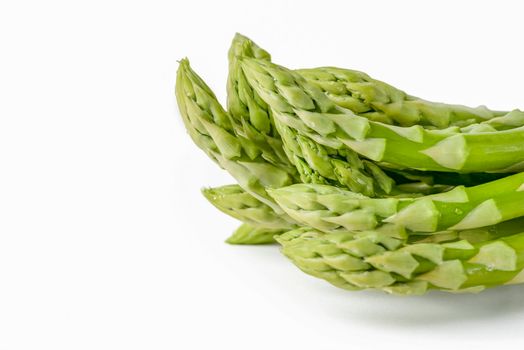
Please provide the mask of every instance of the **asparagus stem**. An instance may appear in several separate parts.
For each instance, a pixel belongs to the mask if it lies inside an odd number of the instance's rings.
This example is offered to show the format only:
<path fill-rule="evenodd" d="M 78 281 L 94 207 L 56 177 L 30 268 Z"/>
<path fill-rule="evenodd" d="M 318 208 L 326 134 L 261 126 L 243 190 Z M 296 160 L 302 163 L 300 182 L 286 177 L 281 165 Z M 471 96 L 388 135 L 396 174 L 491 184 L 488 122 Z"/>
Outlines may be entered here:
<path fill-rule="evenodd" d="M 222 187 L 202 189 L 204 196 L 218 209 L 228 215 L 254 227 L 273 229 L 291 230 L 300 225 L 300 221 L 289 221 L 291 217 L 283 217 L 276 213 L 273 209 L 246 192 L 239 185 L 227 185 Z M 284 209 L 292 205 L 296 207 L 298 202 L 303 207 L 320 208 L 321 204 L 327 207 L 333 217 L 347 214 L 353 210 L 359 210 L 354 208 L 355 204 L 354 198 L 362 197 L 354 194 L 351 198 L 344 197 L 344 193 L 333 189 L 321 195 L 321 188 L 318 187 L 316 200 L 306 198 L 315 192 L 306 192 L 306 196 L 301 190 L 296 192 L 292 203 L 290 199 L 284 199 Z M 505 235 L 519 233 L 524 227 L 524 215 L 513 220 L 505 221 L 495 225 L 476 229 L 461 230 L 460 237 L 474 243 L 480 238 L 485 240 L 497 238 Z M 397 237 L 408 238 L 409 242 L 440 242 L 459 238 L 456 231 L 445 231 L 435 232 L 430 234 L 421 232 L 410 232 L 399 226 L 393 225 L 383 225 L 379 230 L 392 234 L 396 232 Z M 327 229 L 322 225 L 317 225 L 317 230 L 324 228 L 325 232 L 331 232 L 348 231 L 343 226 L 332 229 Z M 303 217 L 314 217 L 312 209 L 307 214 L 303 212 Z M 301 225 L 314 224 L 314 222 L 306 221 Z M 367 200 L 367 210 L 373 209 Z M 303 204 L 309 200 L 310 204 Z M 294 213 L 294 217 L 301 218 Z"/>
<path fill-rule="evenodd" d="M 202 192 L 206 199 L 218 209 L 224 213 L 254 227 L 261 227 L 271 229 L 284 229 L 289 230 L 296 226 L 297 223 L 289 217 L 280 215 L 275 212 L 272 207 L 259 200 L 247 192 L 237 185 L 229 185 L 220 187 L 203 189 Z"/>
<path fill-rule="evenodd" d="M 191 68 L 187 59 L 182 60 L 177 74 L 176 97 L 185 126 L 192 139 L 207 155 L 236 179 L 238 184 L 202 190 L 204 195 L 217 209 L 244 222 L 226 242 L 233 244 L 260 244 L 280 242 L 284 253 L 302 270 L 346 289 L 357 290 L 371 288 L 397 294 L 422 294 L 432 289 L 456 292 L 475 292 L 491 286 L 524 282 L 524 172 L 505 176 L 524 169 L 524 111 L 505 112 L 425 101 L 372 78 L 361 72 L 329 67 L 295 71 L 271 63 L 270 55 L 249 39 L 237 34 L 229 52 L 228 109 L 226 113 L 211 90 Z"/>
<path fill-rule="evenodd" d="M 231 174 L 238 182 L 241 187 L 258 199 L 271 207 L 278 213 L 283 213 L 280 209 L 267 194 L 265 187 L 281 187 L 293 183 L 293 177 L 289 172 L 270 163 L 263 156 L 262 150 L 247 139 L 243 139 L 235 135 L 230 117 L 223 109 L 210 89 L 196 73 L 191 70 L 188 59 L 182 59 L 177 74 L 176 95 L 181 115 L 187 130 L 194 142 L 199 147 L 212 159 Z"/>
<path fill-rule="evenodd" d="M 322 67 L 318 68 L 304 69 L 295 71 L 322 90 L 328 98 L 338 105 L 348 109 L 359 115 L 375 121 L 402 126 L 410 126 L 417 125 L 440 128 L 446 128 L 452 126 L 464 127 L 504 116 L 508 112 L 493 111 L 481 106 L 475 108 L 459 105 L 453 105 L 427 101 L 407 94 L 403 91 L 381 81 L 372 78 L 368 75 L 360 71 L 331 67 Z M 496 125 L 507 125 L 507 118 L 491 124 Z"/>
<path fill-rule="evenodd" d="M 524 282 L 522 271 L 524 267 L 524 233 L 516 234 L 472 244 L 465 240 L 442 243 L 421 243 L 407 244 L 402 240 L 380 232 L 370 231 L 355 234 L 350 232 L 325 234 L 310 228 L 300 228 L 278 236 L 277 241 L 282 244 L 282 252 L 303 271 L 309 274 L 326 280 L 336 286 L 350 290 L 369 289 L 378 289 L 390 293 L 405 295 L 415 295 L 422 294 L 431 289 L 455 292 L 477 292 L 491 286 Z"/>
<path fill-rule="evenodd" d="M 396 166 L 422 170 L 453 172 L 507 172 L 516 171 L 524 165 L 524 127 L 494 132 L 479 132 L 462 133 L 457 126 L 441 130 L 427 130 L 418 125 L 410 127 L 402 127 L 371 121 L 366 118 L 358 116 L 349 110 L 337 106 L 325 96 L 322 91 L 298 74 L 269 62 L 247 58 L 243 58 L 241 65 L 249 83 L 270 107 L 276 120 L 323 145 L 337 149 L 350 149 L 374 161 L 390 163 Z"/>
<path fill-rule="evenodd" d="M 298 184 L 268 191 L 285 212 L 299 223 L 327 232 L 346 230 L 368 230 L 387 225 L 404 228 L 409 231 L 430 233 L 446 230 L 463 230 L 492 225 L 524 215 L 524 173 L 520 173 L 508 177 L 473 187 L 459 186 L 448 192 L 415 198 L 371 198 L 331 186 L 308 184 Z"/>
<path fill-rule="evenodd" d="M 336 104 L 369 119 L 395 125 L 410 126 L 417 124 L 430 127 L 445 128 L 452 126 L 464 127 L 496 119 L 490 125 L 497 127 L 509 127 L 517 125 L 521 127 L 524 120 L 515 120 L 504 116 L 508 112 L 493 111 L 481 106 L 475 108 L 459 105 L 453 105 L 427 101 L 410 95 L 384 82 L 372 78 L 365 73 L 354 70 L 332 67 L 318 67 L 320 68 L 300 69 L 295 71 L 318 87 Z M 228 109 L 233 118 L 244 121 L 261 133 L 276 136 L 275 129 L 266 105 L 247 83 L 238 63 L 238 57 L 249 57 L 271 61 L 270 54 L 248 38 L 237 33 L 234 38 L 229 52 Z"/>
<path fill-rule="evenodd" d="M 244 57 L 249 57 L 271 61 L 271 55 L 261 48 L 248 38 L 237 33 L 232 42 L 228 53 L 229 67 L 229 72 L 227 84 L 227 101 L 228 111 L 233 119 L 237 120 L 242 123 L 246 122 L 245 126 L 250 126 L 260 133 L 264 135 L 278 136 L 270 117 L 267 104 L 260 99 L 257 94 L 247 83 L 244 75 L 239 64 L 239 58 Z"/>
<path fill-rule="evenodd" d="M 245 57 L 251 57 L 270 61 L 270 55 L 248 38 L 237 33 L 234 38 L 228 53 L 229 65 L 229 72 L 227 84 L 227 101 L 228 111 L 233 121 L 233 127 L 235 134 L 249 140 L 262 150 L 262 156 L 271 163 L 281 168 L 285 168 L 289 172 L 298 180 L 299 178 L 294 167 L 288 158 L 283 148 L 282 141 L 276 129 L 267 105 L 258 95 L 247 82 L 239 63 L 240 58 Z"/>

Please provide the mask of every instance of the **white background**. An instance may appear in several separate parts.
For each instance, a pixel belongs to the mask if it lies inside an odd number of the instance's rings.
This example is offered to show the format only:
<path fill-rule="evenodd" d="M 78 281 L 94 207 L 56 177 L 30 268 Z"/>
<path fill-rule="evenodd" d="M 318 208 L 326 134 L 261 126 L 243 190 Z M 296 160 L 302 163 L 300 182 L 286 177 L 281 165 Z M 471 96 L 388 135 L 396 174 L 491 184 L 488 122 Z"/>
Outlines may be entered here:
<path fill-rule="evenodd" d="M 281 256 L 277 246 L 255 247 L 230 246 L 222 242 L 238 224 L 213 208 L 199 194 L 200 187 L 227 184 L 233 181 L 192 144 L 182 126 L 173 95 L 177 60 L 188 55 L 194 67 L 224 101 L 227 70 L 226 51 L 235 32 L 242 32 L 270 51 L 275 61 L 293 68 L 332 65 L 359 69 L 427 99 L 504 109 L 524 107 L 523 22 L 519 2 L 445 1 L 233 1 L 105 1 L 1 1 L 0 6 L 0 349 L 339 349 L 343 348 L 442 349 L 468 345 L 492 349 L 524 344 L 524 287 L 515 286 L 491 290 L 478 295 L 451 295 L 436 293 L 416 298 L 399 298 L 371 292 L 349 293 L 303 274 Z"/>

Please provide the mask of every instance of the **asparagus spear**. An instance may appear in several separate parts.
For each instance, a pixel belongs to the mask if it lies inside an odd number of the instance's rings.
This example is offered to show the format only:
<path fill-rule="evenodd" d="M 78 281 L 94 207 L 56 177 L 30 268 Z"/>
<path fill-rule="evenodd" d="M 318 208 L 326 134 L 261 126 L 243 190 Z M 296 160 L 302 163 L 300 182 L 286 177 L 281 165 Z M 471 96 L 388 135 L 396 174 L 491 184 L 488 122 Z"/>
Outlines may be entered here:
<path fill-rule="evenodd" d="M 474 108 L 458 105 L 452 105 L 427 101 L 407 94 L 403 91 L 381 81 L 374 79 L 362 72 L 354 70 L 332 67 L 321 67 L 295 70 L 310 82 L 318 86 L 337 105 L 347 108 L 360 115 L 377 121 L 404 126 L 410 126 L 416 124 L 440 128 L 444 128 L 454 125 L 463 127 L 503 116 L 506 112 L 492 111 L 483 106 Z M 228 104 L 228 110 L 233 118 L 245 122 L 245 133 L 257 132 L 267 135 L 276 136 L 275 128 L 266 104 L 247 83 L 238 63 L 238 57 L 249 57 L 271 61 L 271 55 L 247 37 L 237 33 L 233 40 L 229 53 Z M 498 120 L 494 125 L 507 125 L 507 119 Z"/>
<path fill-rule="evenodd" d="M 274 211 L 273 208 L 262 202 L 237 185 L 227 185 L 214 188 L 206 188 L 202 189 L 202 193 L 211 204 L 224 213 L 246 224 L 255 228 L 262 228 L 287 231 L 295 228 L 301 224 L 304 224 L 304 219 L 292 213 L 298 220 L 293 219 L 289 216 L 283 216 Z M 334 211 L 334 215 L 341 214 Z M 331 190 L 336 191 L 336 187 Z M 285 206 L 285 210 L 290 210 Z M 346 193 L 352 194 L 351 191 Z"/>
<path fill-rule="evenodd" d="M 263 135 L 278 136 L 275 129 L 270 116 L 267 105 L 247 83 L 244 75 L 239 64 L 239 58 L 244 57 L 250 57 L 270 61 L 271 57 L 269 53 L 261 48 L 249 38 L 237 33 L 232 42 L 228 53 L 229 67 L 229 71 L 227 85 L 227 101 L 228 111 L 233 119 L 239 121 L 246 130 L 241 131 L 250 134 L 255 131 L 255 135 Z"/>
<path fill-rule="evenodd" d="M 297 223 L 289 217 L 280 215 L 269 206 L 256 198 L 237 185 L 228 185 L 220 187 L 203 189 L 202 192 L 206 199 L 218 209 L 228 215 L 248 224 L 253 227 L 260 227 L 270 229 L 282 229 L 289 230 L 296 226 Z"/>
<path fill-rule="evenodd" d="M 297 180 L 296 170 L 286 155 L 283 148 L 282 141 L 276 129 L 267 105 L 258 95 L 247 82 L 239 63 L 240 57 L 250 57 L 269 61 L 271 59 L 269 54 L 248 38 L 237 33 L 234 38 L 228 53 L 229 67 L 229 72 L 227 84 L 227 101 L 228 111 L 233 121 L 233 126 L 235 133 L 251 141 L 263 151 L 263 157 L 273 164 L 282 168 L 291 169 L 288 171 L 296 175 Z"/>
<path fill-rule="evenodd" d="M 356 234 L 349 232 L 326 234 L 307 228 L 301 228 L 278 236 L 277 241 L 282 244 L 282 252 L 303 271 L 309 274 L 326 280 L 334 285 L 348 290 L 377 289 L 390 293 L 405 295 L 420 295 L 431 289 L 455 292 L 477 292 L 492 286 L 524 282 L 523 270 L 524 266 L 524 232 L 473 244 L 465 240 L 443 243 L 424 243 L 406 244 L 400 239 L 379 232 L 369 231 Z"/>
<path fill-rule="evenodd" d="M 518 217 L 524 216 L 524 173 L 520 173 L 508 177 L 473 187 L 458 186 L 448 192 L 416 198 L 371 198 L 331 186 L 308 184 L 298 184 L 268 191 L 280 206 L 289 216 L 305 225 L 327 232 L 334 232 L 342 230 L 371 230 L 384 225 L 405 228 L 414 232 L 435 232 L 445 230 L 460 230 L 471 229 L 495 224 Z"/>
<path fill-rule="evenodd" d="M 492 111 L 483 106 L 474 108 L 458 105 L 452 105 L 427 101 L 407 94 L 403 91 L 381 81 L 372 78 L 368 75 L 360 71 L 331 67 L 319 67 L 321 68 L 303 69 L 296 71 L 308 81 L 321 89 L 335 104 L 348 109 L 359 115 L 375 121 L 403 126 L 419 125 L 440 128 L 446 128 L 450 126 L 456 126 L 463 127 L 472 124 L 476 124 L 505 115 L 507 112 Z"/>
<path fill-rule="evenodd" d="M 261 149 L 247 139 L 235 135 L 230 118 L 220 105 L 212 91 L 191 68 L 187 59 L 182 59 L 177 74 L 176 95 L 181 115 L 187 130 L 196 145 L 202 149 L 206 154 L 234 177 L 242 188 L 258 199 L 271 207 L 278 213 L 283 213 L 280 209 L 267 194 L 265 187 L 282 187 L 292 183 L 293 177 L 289 172 L 270 163 L 263 157 Z"/>
<path fill-rule="evenodd" d="M 270 207 L 261 202 L 237 185 L 228 185 L 223 187 L 203 189 L 204 196 L 216 207 L 223 212 L 245 223 L 227 241 L 233 244 L 260 244 L 267 241 L 274 242 L 268 238 L 296 228 L 299 223 L 286 220 L 273 211 Z M 456 231 L 444 231 L 427 235 L 427 233 L 410 233 L 408 238 L 403 227 L 391 225 L 382 227 L 377 231 L 386 232 L 390 235 L 394 234 L 400 238 L 407 238 L 409 242 L 440 242 L 459 239 L 465 239 L 472 243 L 478 242 L 520 232 L 524 226 L 524 217 L 508 221 L 492 226 L 461 231 L 459 236 Z M 337 206 L 329 205 L 335 214 L 346 210 L 351 210 L 349 206 L 343 207 L 343 204 Z M 325 196 L 333 202 L 336 196 L 329 193 Z M 340 197 L 341 203 L 348 205 L 348 198 Z M 299 191 L 296 195 L 304 200 L 304 195 Z M 318 199 L 321 203 L 326 203 L 327 199 Z M 332 193 L 339 193 L 334 189 Z"/>
<path fill-rule="evenodd" d="M 476 132 L 462 133 L 458 127 L 452 127 L 440 130 L 427 130 L 418 125 L 410 127 L 402 127 L 371 121 L 366 118 L 358 116 L 349 110 L 337 106 L 325 96 L 321 90 L 309 83 L 298 74 L 269 62 L 247 58 L 243 58 L 241 65 L 249 83 L 270 107 L 276 120 L 323 145 L 336 149 L 350 149 L 374 161 L 389 163 L 402 167 L 423 170 L 453 172 L 512 172 L 522 168 L 524 163 L 524 127 L 494 132 Z"/>
<path fill-rule="evenodd" d="M 203 195 L 218 209 L 226 214 L 243 222 L 241 226 L 225 241 L 231 244 L 246 244 L 253 245 L 274 243 L 275 241 L 273 237 L 297 227 L 297 223 L 287 216 L 277 214 L 272 208 L 245 191 L 239 185 L 228 185 L 215 188 L 207 188 L 202 190 Z"/>

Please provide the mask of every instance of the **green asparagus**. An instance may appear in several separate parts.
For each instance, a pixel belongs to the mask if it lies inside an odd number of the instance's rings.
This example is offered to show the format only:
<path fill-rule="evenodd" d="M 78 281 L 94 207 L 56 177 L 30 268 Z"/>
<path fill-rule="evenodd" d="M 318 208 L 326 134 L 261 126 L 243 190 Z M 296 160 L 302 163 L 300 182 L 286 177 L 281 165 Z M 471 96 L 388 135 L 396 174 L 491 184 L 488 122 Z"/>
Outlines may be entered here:
<path fill-rule="evenodd" d="M 259 227 L 275 229 L 283 229 L 290 230 L 298 223 L 286 216 L 280 215 L 273 210 L 274 209 L 245 191 L 239 185 L 228 185 L 216 188 L 208 188 L 201 190 L 208 201 L 221 211 L 226 214 L 254 227 Z"/>
<path fill-rule="evenodd" d="M 446 230 L 460 230 L 471 229 L 495 224 L 518 217 L 524 216 L 524 172 L 474 187 L 457 186 L 452 191 L 416 198 L 372 198 L 331 186 L 308 184 L 297 184 L 281 188 L 268 190 L 270 194 L 289 216 L 305 225 L 327 232 L 343 230 L 370 230 L 386 224 L 416 232 L 434 232 Z"/>
<path fill-rule="evenodd" d="M 494 118 L 499 119 L 493 125 L 508 125 L 506 119 L 502 118 L 507 112 L 493 111 L 481 106 L 476 108 L 432 102 L 408 95 L 403 91 L 381 81 L 374 79 L 362 72 L 354 70 L 331 67 L 321 67 L 295 70 L 310 82 L 318 86 L 334 103 L 369 119 L 404 126 L 411 126 L 415 124 L 432 127 L 443 128 L 456 125 L 462 127 L 490 120 Z M 238 62 L 238 57 L 249 57 L 271 61 L 270 54 L 248 38 L 237 33 L 233 40 L 229 53 L 228 104 L 228 110 L 233 118 L 246 122 L 244 133 L 253 135 L 252 132 L 276 136 L 275 129 L 266 105 L 248 84 Z"/>
<path fill-rule="evenodd" d="M 177 74 L 176 95 L 181 115 L 187 130 L 193 140 L 208 156 L 231 174 L 246 191 L 261 201 L 270 206 L 278 213 L 283 213 L 280 209 L 267 194 L 266 187 L 281 187 L 293 183 L 290 173 L 268 162 L 261 156 L 262 152 L 255 144 L 234 134 L 230 118 L 220 105 L 212 91 L 191 69 L 188 59 L 180 60 L 180 64 Z"/>
<path fill-rule="evenodd" d="M 337 150 L 327 147 L 315 142 L 306 136 L 301 135 L 291 128 L 276 121 L 277 127 L 282 137 L 287 153 L 299 170 L 302 182 L 307 183 L 312 183 L 329 184 L 350 189 L 370 196 L 390 194 L 393 189 L 395 182 L 379 167 L 373 163 L 365 160 L 361 160 L 357 153 L 350 150 Z"/>
<path fill-rule="evenodd" d="M 272 110 L 275 119 L 302 134 L 325 146 L 337 149 L 350 149 L 376 162 L 390 163 L 400 167 L 422 170 L 454 172 L 515 172 L 524 167 L 524 126 L 502 131 L 462 133 L 458 127 L 436 130 L 428 130 L 419 125 L 408 127 L 402 127 L 371 121 L 335 104 L 327 98 L 319 88 L 309 83 L 300 75 L 270 62 L 255 59 L 243 58 L 241 65 L 248 81 Z M 514 111 L 519 115 L 524 112 Z"/>
<path fill-rule="evenodd" d="M 286 154 L 297 169 L 302 182 L 311 183 L 331 184 L 342 187 L 371 196 L 378 194 L 385 195 L 390 194 L 395 184 L 392 177 L 375 164 L 366 160 L 361 160 L 357 154 L 350 150 L 336 150 L 319 144 L 281 123 L 276 123 L 272 118 L 267 106 L 247 82 L 244 74 L 240 66 L 240 60 L 244 57 L 252 57 L 270 61 L 270 55 L 249 39 L 239 34 L 236 34 L 229 52 L 228 103 L 229 112 L 235 121 L 234 125 L 236 134 L 244 136 L 255 143 L 260 149 L 265 150 L 263 157 L 279 167 L 284 167 L 289 164 L 281 157 Z M 440 187 L 432 185 L 440 183 L 432 179 L 425 187 L 409 185 L 400 186 L 397 190 L 403 192 L 438 192 Z M 400 181 L 406 182 L 406 178 L 402 174 L 397 172 Z M 275 158 L 280 158 L 282 163 L 275 162 Z M 272 148 L 276 152 L 269 152 Z"/>
<path fill-rule="evenodd" d="M 419 125 L 440 128 L 446 128 L 452 126 L 462 127 L 483 122 L 495 118 L 504 116 L 507 112 L 492 111 L 483 106 L 474 108 L 458 105 L 451 105 L 427 101 L 407 94 L 403 91 L 381 81 L 372 78 L 363 72 L 333 67 L 319 67 L 321 68 L 303 69 L 296 71 L 308 81 L 321 89 L 335 104 L 348 109 L 359 115 L 378 122 L 403 126 Z"/>
<path fill-rule="evenodd" d="M 293 167 L 284 150 L 281 139 L 276 129 L 267 105 L 258 95 L 247 82 L 238 60 L 243 57 L 249 57 L 270 60 L 270 55 L 248 38 L 237 33 L 234 38 L 228 53 L 229 65 L 229 72 L 227 84 L 227 100 L 228 112 L 233 121 L 233 127 L 236 134 L 252 142 L 263 151 L 262 156 L 271 163 L 281 168 L 284 168 L 293 175 L 298 177 L 295 166 Z"/>
<path fill-rule="evenodd" d="M 225 242 L 233 244 L 264 244 L 280 242 L 283 253 L 305 272 L 348 290 L 375 289 L 399 295 L 419 295 L 431 290 L 455 292 L 476 292 L 492 286 L 524 282 L 524 171 L 524 121 L 524 112 L 517 110 L 509 112 L 492 111 L 483 106 L 475 108 L 431 102 L 415 97 L 358 71 L 328 67 L 292 71 L 272 63 L 269 53 L 244 36 L 236 34 L 229 51 L 228 112 L 224 110 L 211 90 L 191 68 L 187 59 L 182 59 L 177 73 L 176 96 L 182 118 L 190 137 L 214 161 L 233 176 L 239 184 L 203 189 L 202 193 L 214 207 L 243 222 Z"/>
<path fill-rule="evenodd" d="M 252 226 L 248 224 L 244 223 L 225 241 L 230 244 L 241 245 L 251 245 L 270 244 L 276 242 L 275 237 L 287 231 L 284 229 L 280 229 L 261 227 Z"/>
<path fill-rule="evenodd" d="M 346 232 L 325 234 L 310 228 L 305 227 L 280 235 L 276 240 L 282 244 L 282 252 L 304 272 L 323 279 L 339 287 L 350 290 L 369 289 L 378 289 L 389 293 L 405 295 L 420 295 L 431 289 L 455 292 L 477 292 L 494 285 L 520 283 L 524 282 L 524 274 L 520 272 L 524 269 L 524 233 L 520 233 L 472 244 L 465 239 L 446 243 L 422 243 L 406 244 L 400 239 L 373 231 L 361 232 L 357 234 Z"/>

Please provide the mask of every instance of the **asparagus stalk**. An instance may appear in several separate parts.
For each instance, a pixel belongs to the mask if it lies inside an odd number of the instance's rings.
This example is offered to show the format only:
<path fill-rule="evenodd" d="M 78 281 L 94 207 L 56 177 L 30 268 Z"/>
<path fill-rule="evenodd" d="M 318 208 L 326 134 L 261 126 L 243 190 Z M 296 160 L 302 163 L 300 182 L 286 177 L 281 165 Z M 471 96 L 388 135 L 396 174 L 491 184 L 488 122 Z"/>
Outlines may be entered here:
<path fill-rule="evenodd" d="M 304 219 L 292 212 L 293 216 L 297 217 L 298 221 L 287 215 L 283 216 L 274 211 L 273 208 L 256 198 L 237 185 L 227 185 L 214 188 L 206 188 L 202 189 L 202 193 L 211 204 L 224 213 L 252 227 L 287 231 L 295 228 L 300 225 L 304 225 Z M 284 209 L 290 210 L 285 205 Z M 336 187 L 331 190 L 336 191 Z M 347 193 L 352 194 L 352 192 Z"/>
<path fill-rule="evenodd" d="M 204 196 L 217 208 L 228 215 L 245 223 L 226 241 L 233 244 L 262 244 L 262 242 L 274 242 L 268 238 L 293 229 L 297 227 L 298 222 L 290 222 L 274 212 L 272 208 L 259 201 L 237 185 L 228 185 L 223 187 L 203 189 Z M 405 231 L 402 227 L 391 225 L 381 227 L 378 231 L 394 235 L 399 238 L 407 238 L 409 242 L 429 242 L 434 243 L 460 239 L 464 239 L 472 243 L 483 241 L 521 232 L 524 225 L 524 216 L 516 219 L 508 221 L 492 226 L 461 231 L 460 235 L 455 231 L 444 231 L 427 235 L 427 233 L 411 233 L 408 238 Z M 343 207 L 339 206 L 339 211 L 344 211 Z M 348 202 L 347 198 L 343 198 L 345 202 Z M 333 199 L 332 194 L 327 195 Z M 323 204 L 326 200 L 320 200 Z"/>
<path fill-rule="evenodd" d="M 271 57 L 269 53 L 261 48 L 249 38 L 237 33 L 234 38 L 228 53 L 229 67 L 229 71 L 227 85 L 227 107 L 231 117 L 241 123 L 246 129 L 241 131 L 250 134 L 253 129 L 257 136 L 260 134 L 265 135 L 278 136 L 270 116 L 267 105 L 247 83 L 243 72 L 239 64 L 239 58 L 244 57 L 250 57 L 270 61 Z"/>
<path fill-rule="evenodd" d="M 288 169 L 298 178 L 296 174 L 296 170 L 288 158 L 284 150 L 281 139 L 276 129 L 267 105 L 258 95 L 247 82 L 239 63 L 240 57 L 250 57 L 270 61 L 271 58 L 269 54 L 248 38 L 237 33 L 234 38 L 228 53 L 229 67 L 229 72 L 227 84 L 227 101 L 228 111 L 233 121 L 233 126 L 235 133 L 251 141 L 263 151 L 263 157 L 273 164 L 282 168 Z"/>
<path fill-rule="evenodd" d="M 293 183 L 293 176 L 287 171 L 268 162 L 262 155 L 262 151 L 254 143 L 235 134 L 230 117 L 223 109 L 210 89 L 203 81 L 191 68 L 187 59 L 182 59 L 177 73 L 176 94 L 177 100 L 182 118 L 189 134 L 197 146 L 201 148 L 206 154 L 234 177 L 243 189 L 281 214 L 282 211 L 267 194 L 266 187 L 281 187 Z"/>
<path fill-rule="evenodd" d="M 453 125 L 463 127 L 495 118 L 499 120 L 492 125 L 511 125 L 507 119 L 501 118 L 508 112 L 492 111 L 483 106 L 473 108 L 460 105 L 452 105 L 427 101 L 407 94 L 403 91 L 383 82 L 372 78 L 365 73 L 354 70 L 332 67 L 319 67 L 321 68 L 301 69 L 295 71 L 311 82 L 316 85 L 335 103 L 369 119 L 402 126 L 411 126 L 415 124 L 424 125 L 431 127 L 445 128 Z M 270 54 L 248 38 L 237 33 L 233 40 L 229 53 L 228 104 L 228 110 L 232 117 L 246 123 L 244 133 L 258 132 L 267 135 L 278 136 L 266 104 L 247 83 L 244 75 L 238 63 L 238 57 L 249 57 L 271 61 Z"/>
<path fill-rule="evenodd" d="M 423 170 L 451 172 L 514 172 L 524 166 L 524 127 L 494 132 L 476 132 L 462 133 L 458 127 L 452 127 L 440 130 L 429 130 L 417 125 L 410 127 L 402 127 L 371 121 L 366 118 L 358 116 L 349 110 L 337 106 L 325 96 L 319 88 L 309 83 L 300 75 L 270 62 L 246 58 L 240 63 L 249 83 L 270 107 L 276 120 L 323 145 L 336 149 L 350 149 L 374 161 L 389 163 L 402 167 Z"/>
<path fill-rule="evenodd" d="M 238 185 L 228 185 L 220 187 L 203 189 L 202 192 L 206 199 L 218 209 L 224 213 L 254 227 L 259 227 L 269 229 L 279 229 L 290 230 L 298 224 L 288 216 L 283 216 L 274 211 L 273 208 L 253 196 L 249 193 L 245 191 Z"/>
<path fill-rule="evenodd" d="M 338 105 L 348 109 L 359 115 L 375 121 L 402 126 L 420 125 L 429 127 L 444 128 L 455 126 L 463 127 L 480 123 L 504 116 L 507 112 L 492 111 L 484 106 L 473 108 L 467 106 L 446 104 L 427 101 L 407 94 L 403 91 L 381 81 L 372 78 L 368 75 L 360 71 L 331 67 L 319 67 L 321 68 L 303 69 L 295 71 L 322 90 L 328 98 Z M 499 119 L 492 125 L 507 125 L 503 120 Z"/>
<path fill-rule="evenodd" d="M 424 232 L 428 233 L 446 230 L 459 230 L 472 229 L 492 225 L 524 215 L 524 173 L 520 173 L 508 177 L 473 187 L 458 186 L 448 192 L 415 198 L 372 198 L 331 186 L 308 184 L 298 184 L 268 191 L 285 212 L 295 220 L 305 225 L 327 232 L 362 230 L 371 230 L 383 226 L 387 227 L 391 226 L 414 232 Z"/>
<path fill-rule="evenodd" d="M 372 231 L 363 232 L 356 234 L 348 232 L 327 234 L 308 228 L 301 228 L 281 235 L 277 239 L 282 245 L 282 252 L 296 265 L 306 273 L 323 279 L 339 287 L 350 290 L 376 289 L 395 294 L 406 295 L 420 295 L 431 289 L 453 292 L 478 292 L 485 288 L 503 284 L 524 283 L 523 271 L 524 267 L 524 232 L 473 244 L 465 240 L 443 243 L 424 243 L 406 244 L 400 239 Z"/>

